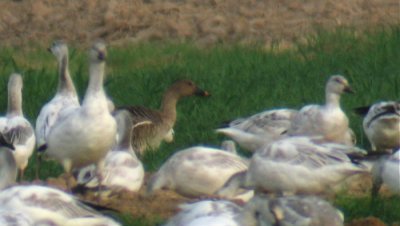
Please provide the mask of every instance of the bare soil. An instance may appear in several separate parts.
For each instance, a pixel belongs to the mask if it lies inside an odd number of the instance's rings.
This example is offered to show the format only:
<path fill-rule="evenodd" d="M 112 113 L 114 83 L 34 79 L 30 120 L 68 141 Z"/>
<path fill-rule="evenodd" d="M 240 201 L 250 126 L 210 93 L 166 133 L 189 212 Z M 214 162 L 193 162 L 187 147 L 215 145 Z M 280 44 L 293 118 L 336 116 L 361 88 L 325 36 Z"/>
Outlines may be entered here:
<path fill-rule="evenodd" d="M 305 1 L 295 0 L 245 0 L 111 0 L 107 1 L 99 0 L 73 1 L 67 0 L 5 0 L 0 2 L 0 43 L 7 45 L 22 45 L 32 43 L 43 43 L 47 45 L 56 38 L 62 38 L 77 45 L 90 43 L 93 39 L 102 38 L 111 43 L 137 42 L 151 40 L 193 40 L 199 43 L 209 44 L 219 42 L 235 42 L 250 43 L 255 41 L 267 44 L 275 43 L 285 46 L 302 39 L 306 36 L 315 32 L 316 28 L 333 29 L 338 26 L 353 27 L 357 30 L 372 29 L 391 26 L 400 22 L 400 2 L 396 0 L 309 0 Z"/>
<path fill-rule="evenodd" d="M 162 190 L 150 195 L 146 194 L 145 188 L 146 186 L 146 181 L 145 184 L 138 193 L 126 192 L 122 192 L 114 195 L 109 198 L 102 197 L 100 205 L 113 209 L 136 218 L 152 220 L 155 216 L 163 219 L 167 219 L 176 214 L 179 210 L 179 204 L 187 202 L 193 202 L 200 199 L 190 199 L 182 196 L 172 191 Z M 352 176 L 340 186 L 336 189 L 346 191 L 346 194 L 350 194 L 353 196 L 369 196 L 372 183 L 371 175 Z M 387 225 L 378 218 L 372 216 L 365 218 L 352 220 L 352 221 L 346 224 L 346 226 L 383 226 Z M 62 174 L 57 178 L 50 178 L 45 182 L 52 187 L 56 187 L 62 190 L 66 190 L 66 184 Z M 93 203 L 97 203 L 98 199 L 94 192 L 86 192 L 88 193 L 76 195 L 82 200 Z M 380 189 L 380 195 L 384 196 L 388 196 L 392 195 L 385 186 Z M 145 182 L 152 174 L 147 173 Z M 203 199 L 208 197 L 203 197 Z"/>

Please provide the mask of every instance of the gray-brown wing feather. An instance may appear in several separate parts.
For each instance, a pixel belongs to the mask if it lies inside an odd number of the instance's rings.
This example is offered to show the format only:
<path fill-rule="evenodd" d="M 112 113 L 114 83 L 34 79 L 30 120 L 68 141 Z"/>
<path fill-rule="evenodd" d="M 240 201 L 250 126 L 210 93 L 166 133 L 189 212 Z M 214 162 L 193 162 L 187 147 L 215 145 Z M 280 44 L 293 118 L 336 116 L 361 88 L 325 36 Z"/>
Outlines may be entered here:
<path fill-rule="evenodd" d="M 4 132 L 4 136 L 13 144 L 25 144 L 29 138 L 31 138 L 34 132 L 32 127 L 28 125 L 19 125 L 21 126 L 14 127 L 9 129 Z"/>

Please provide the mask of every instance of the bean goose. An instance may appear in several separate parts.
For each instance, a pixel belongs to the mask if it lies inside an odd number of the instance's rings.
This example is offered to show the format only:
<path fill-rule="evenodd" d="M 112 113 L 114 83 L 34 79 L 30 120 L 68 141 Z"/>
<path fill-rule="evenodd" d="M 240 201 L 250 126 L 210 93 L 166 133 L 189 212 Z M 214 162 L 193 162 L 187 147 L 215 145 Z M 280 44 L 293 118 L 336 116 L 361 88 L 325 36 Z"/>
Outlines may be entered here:
<path fill-rule="evenodd" d="M 58 84 L 57 91 L 54 97 L 47 103 L 43 106 L 40 112 L 36 121 L 36 130 L 37 146 L 40 147 L 45 144 L 50 130 L 55 123 L 59 117 L 60 113 L 64 110 L 68 108 L 74 108 L 79 107 L 79 103 L 78 96 L 69 72 L 68 65 L 68 48 L 66 44 L 62 41 L 55 41 L 49 49 L 50 52 L 56 57 L 58 65 Z"/>
<path fill-rule="evenodd" d="M 142 186 L 144 179 L 144 169 L 142 164 L 132 148 L 131 141 L 132 128 L 134 130 L 136 126 L 141 126 L 139 125 L 133 125 L 133 122 L 128 112 L 123 110 L 116 112 L 115 118 L 117 123 L 118 136 L 117 143 L 111 151 L 105 156 L 104 178 L 101 184 L 107 188 L 114 192 L 126 191 L 137 192 Z M 92 188 L 99 186 L 98 180 L 95 176 L 94 167 L 85 168 L 80 171 L 78 177 L 78 184 L 83 184 L 87 187 Z M 141 121 L 140 124 L 147 123 L 146 121 Z"/>
<path fill-rule="evenodd" d="M 12 143 L 15 148 L 13 154 L 17 167 L 19 171 L 20 179 L 23 179 L 24 171 L 28 164 L 28 161 L 33 152 L 35 145 L 35 137 L 34 130 L 32 126 L 28 120 L 24 117 L 22 109 L 22 93 L 23 83 L 21 75 L 14 73 L 9 77 L 8 88 L 8 105 L 6 117 L 0 118 L 0 132 Z"/>
<path fill-rule="evenodd" d="M 383 101 L 374 104 L 369 107 L 362 107 L 357 109 L 359 113 L 365 115 L 363 122 L 363 128 L 366 135 L 371 145 L 373 151 L 379 151 L 390 152 L 394 149 L 400 148 L 400 102 L 390 101 Z"/>
<path fill-rule="evenodd" d="M 287 109 L 277 109 L 273 110 L 268 110 L 251 116 L 247 118 L 240 118 L 230 122 L 228 126 L 224 128 L 217 129 L 216 131 L 230 137 L 238 143 L 238 145 L 244 149 L 252 152 L 262 147 L 262 146 L 281 138 L 283 133 L 287 131 L 293 118 L 297 114 L 297 110 Z"/>
<path fill-rule="evenodd" d="M 326 95 L 326 101 L 325 105 L 308 105 L 302 108 L 294 117 L 287 133 L 288 135 L 313 136 L 320 136 L 328 142 L 342 143 L 346 145 L 348 138 L 349 122 L 347 117 L 340 107 L 340 97 L 343 92 L 353 92 L 347 81 L 343 76 L 336 75 L 330 77 L 326 85 L 325 93 Z"/>
<path fill-rule="evenodd" d="M 248 161 L 236 155 L 220 149 L 198 146 L 197 147 L 193 147 L 177 152 L 169 158 L 151 178 L 147 188 L 150 193 L 160 189 L 168 189 L 173 190 L 182 195 L 190 197 L 197 197 L 207 195 L 213 195 L 218 189 L 222 187 L 229 178 L 236 173 L 246 171 L 248 167 Z M 248 193 L 252 193 L 252 191 L 245 190 L 241 193 L 236 193 L 228 198 L 240 198 L 240 196 L 246 198 L 252 195 L 247 196 Z"/>
<path fill-rule="evenodd" d="M 222 195 L 228 196 L 236 193 L 238 188 L 253 188 L 264 191 L 280 194 L 317 194 L 330 192 L 329 188 L 336 184 L 353 175 L 370 172 L 364 165 L 353 163 L 347 155 L 353 153 L 365 152 L 355 147 L 337 144 L 320 143 L 307 137 L 296 136 L 283 139 L 275 142 L 259 150 L 252 156 L 248 171 L 236 174 L 216 193 Z"/>
<path fill-rule="evenodd" d="M 72 176 L 71 171 L 75 168 L 80 168 L 92 164 L 96 165 L 98 175 L 101 179 L 101 173 L 104 166 L 104 158 L 114 143 L 116 134 L 116 122 L 110 113 L 108 108 L 106 95 L 103 88 L 103 83 L 105 71 L 106 47 L 103 42 L 96 42 L 92 47 L 90 51 L 90 73 L 89 84 L 81 106 L 73 110 L 58 123 L 54 125 L 48 137 L 48 141 L 46 153 L 50 158 L 54 158 L 62 164 L 66 173 L 67 188 L 70 190 L 69 178 Z"/>
<path fill-rule="evenodd" d="M 14 216 L 18 213 L 24 217 L 35 225 L 73 226 L 96 226 L 100 225 L 111 226 L 121 225 L 110 218 L 104 216 L 75 199 L 74 197 L 56 189 L 48 187 L 33 185 L 20 186 L 11 187 L 0 192 L 0 201 L 2 204 L 1 208 L 8 210 L 8 214 Z"/>
<path fill-rule="evenodd" d="M 128 110 L 133 118 L 143 118 L 143 120 L 151 121 L 152 124 L 138 127 L 134 130 L 132 136 L 132 141 L 133 149 L 142 155 L 147 149 L 157 149 L 163 140 L 169 142 L 173 141 L 173 128 L 176 121 L 177 112 L 176 111 L 176 105 L 180 98 L 187 96 L 197 95 L 198 96 L 209 96 L 208 92 L 204 91 L 197 87 L 193 81 L 189 80 L 179 80 L 169 87 L 164 94 L 160 110 L 154 110 L 139 106 L 128 106 L 118 108 Z"/>

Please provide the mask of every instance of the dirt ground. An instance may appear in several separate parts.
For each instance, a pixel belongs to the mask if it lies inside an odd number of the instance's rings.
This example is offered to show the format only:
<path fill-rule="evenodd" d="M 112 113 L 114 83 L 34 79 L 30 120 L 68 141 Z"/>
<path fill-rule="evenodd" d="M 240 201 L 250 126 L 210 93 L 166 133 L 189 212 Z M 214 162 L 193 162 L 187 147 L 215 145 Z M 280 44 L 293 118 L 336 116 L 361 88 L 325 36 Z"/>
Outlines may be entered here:
<path fill-rule="evenodd" d="M 154 215 L 163 219 L 167 219 L 176 214 L 179 210 L 178 205 L 187 202 L 194 202 L 201 199 L 192 199 L 186 198 L 172 191 L 165 190 L 156 192 L 151 196 L 146 194 L 144 185 L 138 193 L 122 192 L 109 198 L 103 198 L 100 204 L 104 206 L 132 216 L 133 218 L 148 219 L 154 219 Z M 370 195 L 370 190 L 372 185 L 372 181 L 370 175 L 361 175 L 350 178 L 341 185 L 334 189 L 338 191 L 346 191 L 346 193 L 356 196 L 366 196 Z M 366 218 L 356 219 L 346 224 L 346 226 L 385 226 L 387 225 L 378 218 L 370 216 Z M 49 178 L 46 182 L 48 185 L 65 190 L 67 185 L 61 175 L 59 178 Z M 84 194 L 78 195 L 79 198 L 88 202 L 95 203 L 97 202 L 97 197 L 94 192 L 88 192 Z M 385 196 L 390 196 L 390 193 L 386 187 L 382 187 L 380 191 L 380 195 Z M 146 177 L 147 179 L 151 176 L 147 173 Z M 400 225 L 391 225 L 394 226 L 400 226 Z"/>
<path fill-rule="evenodd" d="M 354 27 L 358 30 L 369 29 L 388 26 L 400 23 L 400 2 L 396 0 L 276 0 L 150 0 L 90 0 L 82 1 L 60 0 L 2 0 L 0 4 L 0 44 L 5 45 L 24 45 L 32 43 L 43 43 L 47 45 L 56 38 L 63 38 L 75 45 L 86 44 L 97 38 L 103 38 L 110 43 L 119 44 L 149 40 L 193 40 L 197 42 L 206 44 L 230 41 L 247 43 L 257 41 L 268 45 L 273 43 L 285 46 L 290 45 L 293 41 L 302 40 L 305 36 L 313 33 L 318 28 L 333 29 L 338 26 Z"/>

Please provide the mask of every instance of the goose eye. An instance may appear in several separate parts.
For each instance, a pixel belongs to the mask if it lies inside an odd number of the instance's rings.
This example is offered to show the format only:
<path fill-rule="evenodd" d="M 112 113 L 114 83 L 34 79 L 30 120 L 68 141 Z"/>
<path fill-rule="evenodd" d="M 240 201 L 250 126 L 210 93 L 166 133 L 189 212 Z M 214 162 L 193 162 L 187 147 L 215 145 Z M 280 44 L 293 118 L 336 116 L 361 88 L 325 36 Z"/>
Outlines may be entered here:
<path fill-rule="evenodd" d="M 335 78 L 334 81 L 341 84 L 343 83 L 341 79 L 339 78 Z"/>

